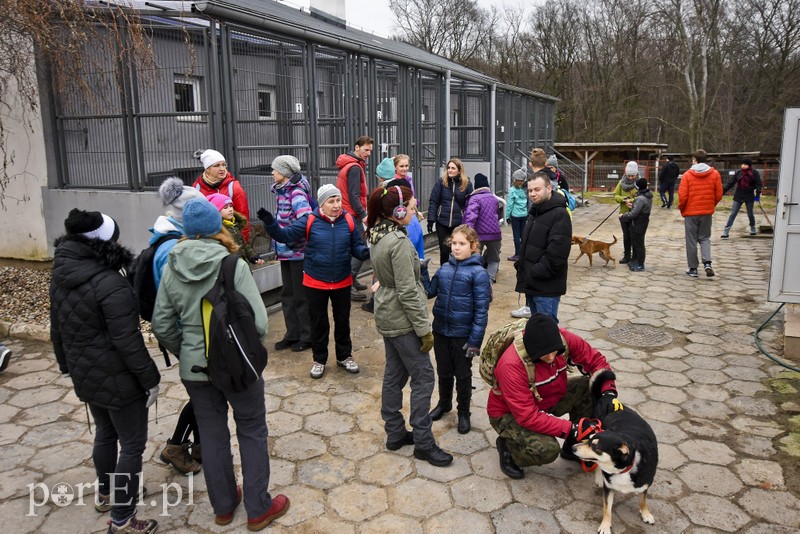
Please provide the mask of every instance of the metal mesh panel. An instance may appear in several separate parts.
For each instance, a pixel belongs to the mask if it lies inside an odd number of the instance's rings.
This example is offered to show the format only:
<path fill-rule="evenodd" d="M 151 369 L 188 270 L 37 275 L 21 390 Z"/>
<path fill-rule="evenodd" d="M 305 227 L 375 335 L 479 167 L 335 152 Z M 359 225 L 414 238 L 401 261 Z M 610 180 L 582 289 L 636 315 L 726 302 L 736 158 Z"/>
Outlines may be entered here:
<path fill-rule="evenodd" d="M 378 62 L 377 67 L 376 85 L 377 101 L 377 127 L 376 142 L 381 145 L 388 144 L 388 154 L 395 154 L 404 150 L 399 144 L 398 133 L 399 116 L 401 103 L 399 101 L 399 65 L 385 62 Z M 401 105 L 407 105 L 406 101 Z"/>

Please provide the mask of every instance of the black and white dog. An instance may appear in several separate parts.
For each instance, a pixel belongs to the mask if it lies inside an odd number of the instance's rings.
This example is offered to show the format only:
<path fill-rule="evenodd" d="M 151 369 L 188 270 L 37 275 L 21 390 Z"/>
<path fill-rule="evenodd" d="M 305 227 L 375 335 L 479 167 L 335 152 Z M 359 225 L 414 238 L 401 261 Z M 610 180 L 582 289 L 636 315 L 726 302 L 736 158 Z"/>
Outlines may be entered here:
<path fill-rule="evenodd" d="M 611 534 L 612 509 L 615 492 L 639 494 L 639 507 L 641 518 L 646 523 L 653 525 L 655 521 L 647 506 L 647 491 L 654 479 L 658 461 L 657 440 L 652 428 L 638 413 L 616 401 L 616 398 L 613 403 L 602 405 L 607 413 L 595 413 L 595 417 L 600 418 L 602 430 L 597 432 L 586 440 L 573 446 L 573 452 L 583 461 L 596 463 L 595 481 L 603 490 L 603 514 L 598 534 Z M 592 377 L 591 392 L 595 407 L 599 407 L 600 389 L 603 383 L 616 377 L 611 370 L 605 370 Z"/>

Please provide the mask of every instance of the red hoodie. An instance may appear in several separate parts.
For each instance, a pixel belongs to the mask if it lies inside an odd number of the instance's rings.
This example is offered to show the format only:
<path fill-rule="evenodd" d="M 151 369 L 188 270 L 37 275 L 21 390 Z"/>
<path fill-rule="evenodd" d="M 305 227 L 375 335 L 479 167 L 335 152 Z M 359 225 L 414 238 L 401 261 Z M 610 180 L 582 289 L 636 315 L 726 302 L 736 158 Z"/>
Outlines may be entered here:
<path fill-rule="evenodd" d="M 234 210 L 244 216 L 248 222 L 247 226 L 243 229 L 242 234 L 246 242 L 249 242 L 250 218 L 248 203 L 246 194 L 238 180 L 229 172 L 228 172 L 225 178 L 218 184 L 214 187 L 208 185 L 203 179 L 202 174 L 192 185 L 206 197 L 214 193 L 219 193 L 227 196 L 231 196 Z"/>
<path fill-rule="evenodd" d="M 365 172 L 366 165 L 365 161 L 357 157 L 352 153 L 344 153 L 337 158 L 336 165 L 339 170 L 337 180 L 336 187 L 340 190 L 342 197 L 343 209 L 358 219 L 363 219 L 366 215 L 367 198 L 368 194 Z M 351 181 L 348 176 L 353 168 L 357 166 L 360 176 L 360 184 L 356 184 L 354 179 Z M 357 199 L 360 201 L 360 206 L 353 206 L 351 201 Z"/>

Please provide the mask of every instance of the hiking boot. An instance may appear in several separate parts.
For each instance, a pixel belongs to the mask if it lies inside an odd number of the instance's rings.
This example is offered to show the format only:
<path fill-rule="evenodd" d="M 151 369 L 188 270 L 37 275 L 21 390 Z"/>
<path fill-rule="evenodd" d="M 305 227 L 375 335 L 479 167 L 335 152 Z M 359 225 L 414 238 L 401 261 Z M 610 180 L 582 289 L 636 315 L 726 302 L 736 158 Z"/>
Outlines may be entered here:
<path fill-rule="evenodd" d="M 415 448 L 414 451 L 414 457 L 421 460 L 425 460 L 432 465 L 438 467 L 442 467 L 450 465 L 453 460 L 453 456 L 440 449 L 435 443 L 430 449 L 426 450 Z"/>
<path fill-rule="evenodd" d="M 272 505 L 266 513 L 259 517 L 248 520 L 247 528 L 251 531 L 259 531 L 265 528 L 274 520 L 284 515 L 290 507 L 290 503 L 289 498 L 282 494 L 278 494 L 272 498 Z"/>
<path fill-rule="evenodd" d="M 471 428 L 470 416 L 470 412 L 466 411 L 458 411 L 458 421 L 457 430 L 459 434 L 466 434 L 470 432 Z"/>
<path fill-rule="evenodd" d="M 627 256 L 625 256 L 617 262 L 620 264 L 626 264 L 630 262 L 631 260 L 631 258 Z"/>
<path fill-rule="evenodd" d="M 452 402 L 444 402 L 440 400 L 434 408 L 429 414 L 432 421 L 437 421 L 441 419 L 445 413 L 451 412 L 452 408 Z"/>
<path fill-rule="evenodd" d="M 135 513 L 120 525 L 116 525 L 112 520 L 108 522 L 109 527 L 108 534 L 123 533 L 127 533 L 154 534 L 158 529 L 158 523 L 154 520 L 137 520 Z"/>
<path fill-rule="evenodd" d="M 367 286 L 364 284 L 359 282 L 357 278 L 353 277 L 353 280 L 352 287 L 359 291 L 363 291 L 367 289 Z"/>
<path fill-rule="evenodd" d="M 729 232 L 731 227 L 726 226 L 725 228 L 724 226 L 723 232 L 720 237 L 724 239 L 727 239 L 729 236 Z"/>
<path fill-rule="evenodd" d="M 349 357 L 341 361 L 337 360 L 337 365 L 344 368 L 348 372 L 354 374 L 359 373 L 359 368 L 355 361 L 354 361 L 352 357 Z"/>
<path fill-rule="evenodd" d="M 396 441 L 391 441 L 387 440 L 386 444 L 386 448 L 391 451 L 395 451 L 406 445 L 414 445 L 413 433 L 411 431 L 407 431 L 404 437 Z"/>
<path fill-rule="evenodd" d="M 10 359 L 11 353 L 10 349 L 9 349 L 2 344 L 0 344 L 0 372 L 4 371 L 7 367 L 9 363 Z"/>
<path fill-rule="evenodd" d="M 370 313 L 374 313 L 374 298 L 369 298 L 371 299 L 367 302 L 361 305 L 362 310 L 363 310 Z"/>
<path fill-rule="evenodd" d="M 191 456 L 198 464 L 202 464 L 202 447 L 200 443 L 194 443 L 191 447 Z"/>
<path fill-rule="evenodd" d="M 698 272 L 697 268 L 690 268 L 686 271 L 686 275 L 697 278 L 698 276 Z"/>
<path fill-rule="evenodd" d="M 518 309 L 511 312 L 511 316 L 517 318 L 531 318 L 531 312 L 529 306 L 523 306 Z"/>
<path fill-rule="evenodd" d="M 236 508 L 238 507 L 242 500 L 242 490 L 241 486 L 236 486 L 236 493 L 235 502 L 231 511 L 225 514 L 215 515 L 215 524 L 220 526 L 224 526 L 228 525 L 232 522 Z"/>
<path fill-rule="evenodd" d="M 189 441 L 182 444 L 173 444 L 169 439 L 166 445 L 159 457 L 161 461 L 176 468 L 181 474 L 186 475 L 190 473 L 196 474 L 200 472 L 201 466 L 192 457 L 189 451 L 190 445 Z"/>
<path fill-rule="evenodd" d="M 750 235 L 756 235 L 756 227 L 754 226 L 750 226 L 749 229 Z"/>
<path fill-rule="evenodd" d="M 711 262 L 704 264 L 704 267 L 707 277 L 711 277 L 715 276 L 715 273 L 711 266 Z"/>
<path fill-rule="evenodd" d="M 300 340 L 292 340 L 285 338 L 275 344 L 275 350 L 283 350 L 291 347 Z"/>
<path fill-rule="evenodd" d="M 112 505 L 110 495 L 105 495 L 98 492 L 95 498 L 95 510 L 100 513 L 105 513 L 112 509 Z M 143 486 L 140 494 L 137 500 L 142 500 L 146 497 L 147 493 L 147 488 Z"/>
<path fill-rule="evenodd" d="M 358 301 L 365 301 L 367 300 L 367 296 L 363 293 L 359 292 L 355 287 L 351 287 L 351 300 Z"/>
<path fill-rule="evenodd" d="M 324 364 L 318 362 L 314 362 L 310 372 L 310 376 L 314 379 L 318 379 L 322 377 L 324 373 L 325 368 Z"/>
<path fill-rule="evenodd" d="M 517 466 L 513 459 L 513 457 L 505 442 L 504 438 L 497 436 L 496 445 L 499 456 L 499 463 L 501 471 L 509 477 L 513 479 L 520 479 L 524 478 L 524 472 L 521 468 Z"/>
<path fill-rule="evenodd" d="M 311 348 L 311 343 L 302 341 L 298 341 L 293 344 L 292 343 L 291 350 L 294 352 L 300 352 L 305 351 Z"/>

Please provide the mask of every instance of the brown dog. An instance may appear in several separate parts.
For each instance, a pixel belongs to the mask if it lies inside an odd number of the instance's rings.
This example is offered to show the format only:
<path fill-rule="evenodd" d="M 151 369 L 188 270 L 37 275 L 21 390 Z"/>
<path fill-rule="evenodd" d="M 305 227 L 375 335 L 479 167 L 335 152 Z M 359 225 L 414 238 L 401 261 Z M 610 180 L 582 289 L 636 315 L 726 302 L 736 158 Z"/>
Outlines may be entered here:
<path fill-rule="evenodd" d="M 605 266 L 607 266 L 609 261 L 613 261 L 616 267 L 616 259 L 610 254 L 610 247 L 617 242 L 616 236 L 612 236 L 614 241 L 610 243 L 589 239 L 585 237 L 572 235 L 572 245 L 578 245 L 581 252 L 573 263 L 576 263 L 583 255 L 587 255 L 591 268 L 593 264 L 592 255 L 597 252 L 601 258 L 605 260 Z"/>

